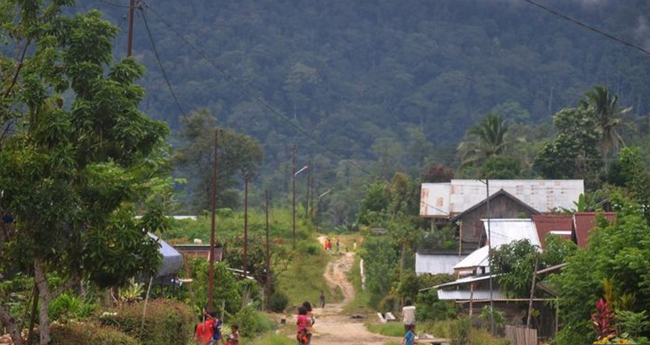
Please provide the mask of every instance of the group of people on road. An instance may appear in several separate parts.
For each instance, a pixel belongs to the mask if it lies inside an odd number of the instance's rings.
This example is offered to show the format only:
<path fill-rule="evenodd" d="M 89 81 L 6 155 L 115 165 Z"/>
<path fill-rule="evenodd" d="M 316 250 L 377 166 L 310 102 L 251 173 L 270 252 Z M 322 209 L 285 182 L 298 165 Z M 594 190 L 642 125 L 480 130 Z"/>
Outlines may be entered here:
<path fill-rule="evenodd" d="M 203 322 L 195 326 L 195 333 L 194 338 L 199 344 L 216 345 L 238 345 L 240 337 L 239 332 L 239 327 L 236 323 L 231 325 L 231 331 L 227 341 L 223 344 L 224 338 L 222 332 L 222 322 L 214 311 L 208 312 L 203 308 Z"/>
<path fill-rule="evenodd" d="M 326 251 L 330 251 L 332 248 L 332 240 L 328 238 L 325 242 L 324 244 L 324 248 Z M 340 242 L 339 238 L 336 238 L 335 245 L 336 243 L 336 252 L 338 253 L 340 250 Z"/>

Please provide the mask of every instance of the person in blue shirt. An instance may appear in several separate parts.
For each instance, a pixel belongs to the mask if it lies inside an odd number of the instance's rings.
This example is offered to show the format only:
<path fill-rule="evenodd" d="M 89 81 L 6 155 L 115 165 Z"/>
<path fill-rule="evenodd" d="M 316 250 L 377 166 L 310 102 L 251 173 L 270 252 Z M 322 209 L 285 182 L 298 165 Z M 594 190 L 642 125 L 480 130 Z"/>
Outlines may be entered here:
<path fill-rule="evenodd" d="M 403 339 L 402 344 L 403 345 L 414 345 L 415 341 L 415 335 L 414 330 L 415 326 L 414 325 L 410 325 L 409 324 L 408 329 Z"/>

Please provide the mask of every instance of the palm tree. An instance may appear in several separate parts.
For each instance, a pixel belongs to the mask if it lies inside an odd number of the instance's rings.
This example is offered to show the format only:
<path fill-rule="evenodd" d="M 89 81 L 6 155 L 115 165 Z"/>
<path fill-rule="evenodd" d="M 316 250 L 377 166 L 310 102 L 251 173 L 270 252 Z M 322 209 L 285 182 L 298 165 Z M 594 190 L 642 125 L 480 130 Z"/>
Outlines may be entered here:
<path fill-rule="evenodd" d="M 502 154 L 508 146 L 507 133 L 509 128 L 505 119 L 500 114 L 490 113 L 477 124 L 469 128 L 463 141 L 459 145 L 457 149 L 461 156 L 461 167 L 482 163 L 485 160 L 493 156 L 498 156 Z"/>
<path fill-rule="evenodd" d="M 618 105 L 618 96 L 610 93 L 608 89 L 599 85 L 585 92 L 585 99 L 580 101 L 580 106 L 593 111 L 597 119 L 599 129 L 602 133 L 601 144 L 601 149 L 606 166 L 610 150 L 613 148 L 615 153 L 619 152 L 620 145 L 624 145 L 624 141 L 616 129 L 623 123 L 623 116 L 631 111 L 631 107 L 621 109 Z"/>

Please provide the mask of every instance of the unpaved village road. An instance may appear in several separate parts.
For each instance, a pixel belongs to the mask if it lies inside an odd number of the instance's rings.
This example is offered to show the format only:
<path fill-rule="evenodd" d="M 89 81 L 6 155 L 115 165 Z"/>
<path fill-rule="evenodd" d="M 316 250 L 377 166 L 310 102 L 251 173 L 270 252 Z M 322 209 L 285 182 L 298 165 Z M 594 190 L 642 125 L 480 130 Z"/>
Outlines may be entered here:
<path fill-rule="evenodd" d="M 334 304 L 326 304 L 324 308 L 316 308 L 314 311 L 316 315 L 316 322 L 314 326 L 312 341 L 312 345 L 357 345 L 361 344 L 372 345 L 382 345 L 390 340 L 400 342 L 402 338 L 389 337 L 369 332 L 363 324 L 368 320 L 363 320 L 351 319 L 350 316 L 342 313 L 344 307 L 354 299 L 355 291 L 354 286 L 347 280 L 347 274 L 351 269 L 354 262 L 354 253 L 349 252 L 343 255 L 339 255 L 337 259 L 328 264 L 325 271 L 324 276 L 331 289 L 339 287 L 344 296 L 344 300 L 340 303 Z M 323 236 L 318 239 L 323 243 L 325 237 Z M 371 318 L 375 315 L 368 315 Z"/>

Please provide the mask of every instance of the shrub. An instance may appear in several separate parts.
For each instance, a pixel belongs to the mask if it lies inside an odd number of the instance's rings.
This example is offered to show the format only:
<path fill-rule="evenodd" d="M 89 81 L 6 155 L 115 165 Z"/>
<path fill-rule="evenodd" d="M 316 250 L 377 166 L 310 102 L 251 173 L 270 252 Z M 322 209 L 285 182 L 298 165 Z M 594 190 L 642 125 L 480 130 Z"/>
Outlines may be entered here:
<path fill-rule="evenodd" d="M 451 301 L 439 301 L 436 289 L 431 289 L 418 294 L 416 306 L 417 320 L 425 321 L 426 320 L 440 320 L 453 319 L 457 317 L 459 312 L 459 308 L 457 304 Z"/>
<path fill-rule="evenodd" d="M 70 294 L 64 293 L 59 296 L 50 302 L 48 309 L 48 314 L 51 320 L 63 323 L 71 321 L 77 321 L 89 318 L 96 309 L 98 305 L 91 303 L 85 303 L 82 299 Z"/>
<path fill-rule="evenodd" d="M 380 312 L 384 313 L 389 312 L 393 312 L 393 313 L 398 311 L 400 307 L 400 301 L 398 297 L 394 295 L 388 294 L 390 295 L 385 296 L 379 303 L 378 307 Z"/>
<path fill-rule="evenodd" d="M 471 320 L 468 318 L 462 318 L 451 324 L 450 327 L 451 345 L 468 345 L 470 341 L 470 335 L 472 331 Z"/>
<path fill-rule="evenodd" d="M 128 305 L 103 314 L 100 318 L 100 322 L 104 325 L 112 326 L 133 337 L 140 340 L 143 345 L 174 344 L 187 344 L 193 331 L 195 316 L 190 309 L 186 305 L 168 300 L 151 300 L 147 306 L 146 314 L 143 327 L 142 320 L 144 303 L 140 303 L 132 305 Z"/>
<path fill-rule="evenodd" d="M 241 309 L 236 315 L 232 323 L 235 323 L 239 325 L 239 331 L 242 336 L 247 337 L 253 337 L 259 335 L 272 329 L 274 326 L 273 322 L 268 318 L 251 307 L 249 306 Z"/>
<path fill-rule="evenodd" d="M 140 344 L 138 340 L 117 330 L 110 327 L 103 327 L 93 323 L 70 323 L 65 325 L 59 324 L 54 324 L 51 329 L 51 340 L 50 345 L 136 345 Z"/>
<path fill-rule="evenodd" d="M 275 291 L 271 296 L 269 302 L 269 309 L 274 312 L 282 312 L 287 308 L 289 301 L 289 299 L 287 295 L 279 291 Z"/>

